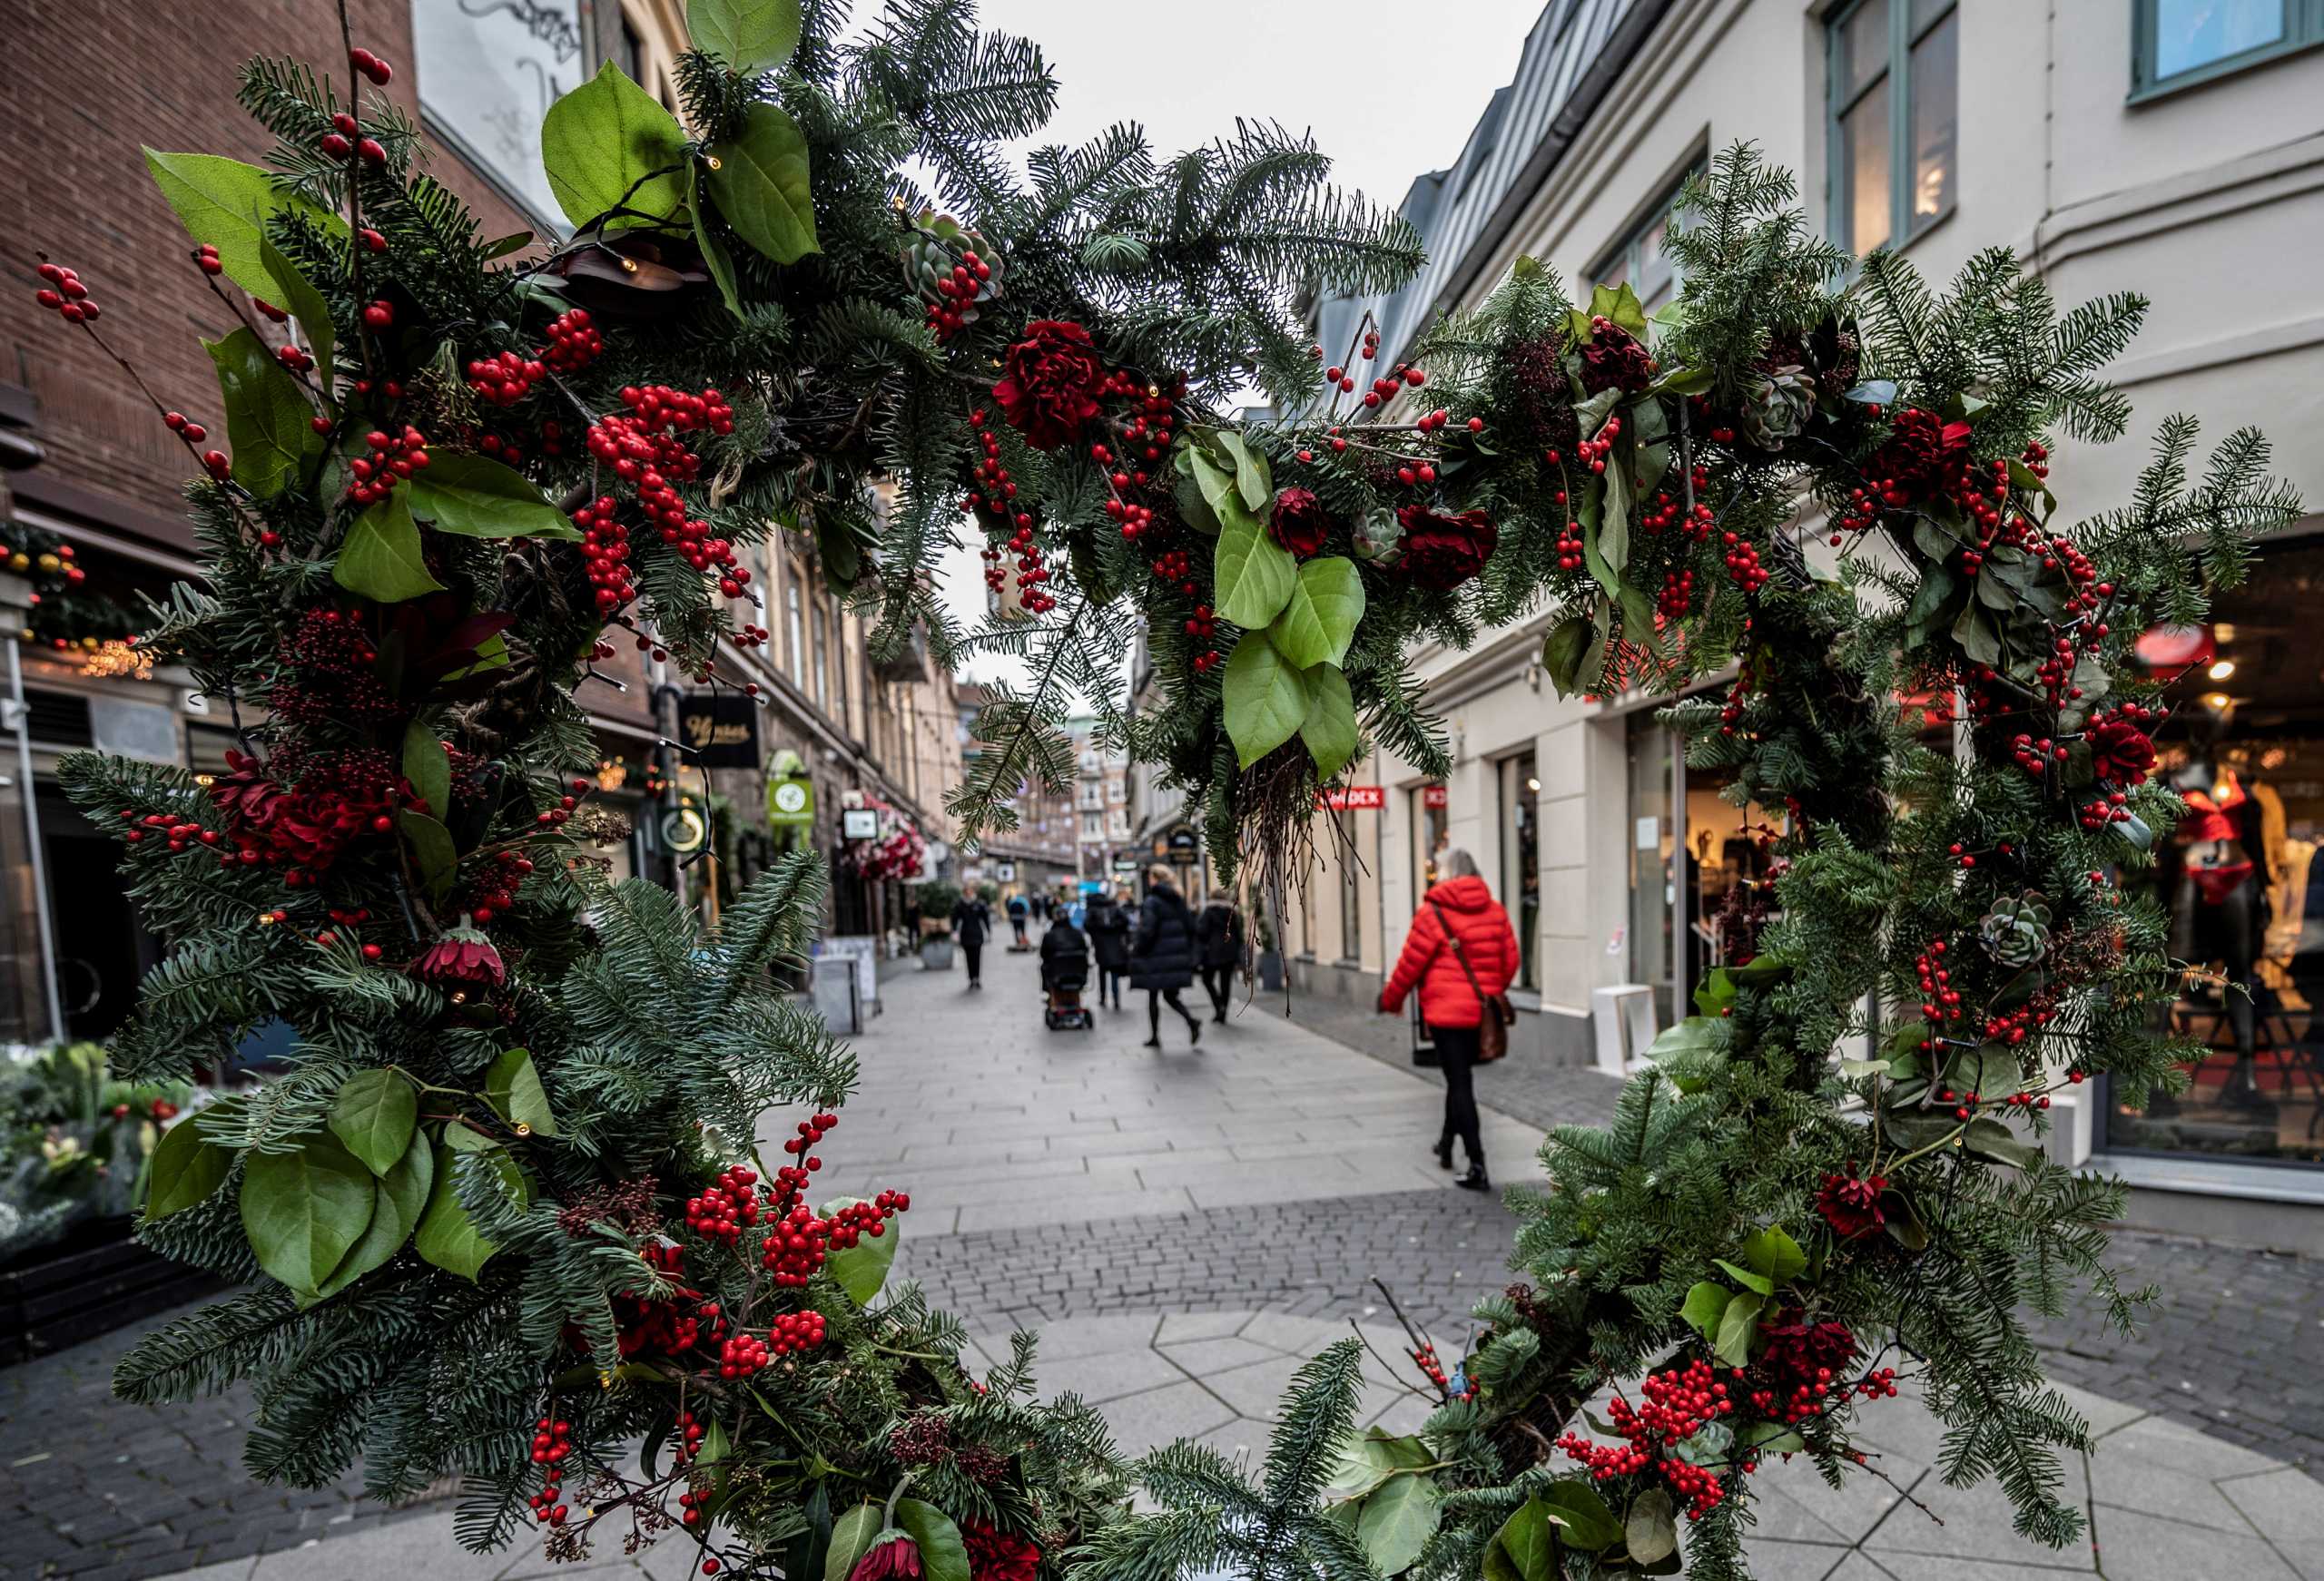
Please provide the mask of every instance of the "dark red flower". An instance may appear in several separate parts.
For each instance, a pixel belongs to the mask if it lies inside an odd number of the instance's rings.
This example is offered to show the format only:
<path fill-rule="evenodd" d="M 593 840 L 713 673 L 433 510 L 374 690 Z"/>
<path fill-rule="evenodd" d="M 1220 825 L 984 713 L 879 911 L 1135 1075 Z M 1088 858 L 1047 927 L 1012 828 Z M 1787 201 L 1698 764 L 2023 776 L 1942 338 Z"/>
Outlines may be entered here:
<path fill-rule="evenodd" d="M 1872 486 L 1888 506 L 1901 507 L 1948 492 L 1969 463 L 1968 445 L 1973 431 L 1965 422 L 1946 423 L 1925 409 L 1907 408 L 1896 414 L 1889 438 L 1865 461 L 1863 471 Z"/>
<path fill-rule="evenodd" d="M 1783 1395 L 1799 1386 L 1831 1381 L 1856 1356 L 1859 1348 L 1856 1339 L 1846 1325 L 1835 1321 L 1807 1322 L 1799 1309 L 1787 1309 L 1776 1321 L 1762 1328 L 1764 1346 L 1758 1360 Z"/>
<path fill-rule="evenodd" d="M 2125 789 L 2145 782 L 2154 766 L 2156 756 L 2152 739 L 2135 725 L 2121 720 L 2111 720 L 2093 727 L 2089 733 L 2093 772 L 2100 778 Z"/>
<path fill-rule="evenodd" d="M 412 975 L 432 983 L 476 987 L 497 987 L 505 982 L 506 967 L 491 941 L 464 918 L 461 926 L 448 929 L 409 967 Z"/>
<path fill-rule="evenodd" d="M 859 1559 L 849 1573 L 848 1581 L 890 1581 L 894 1578 L 914 1581 L 924 1574 L 918 1547 L 909 1536 L 898 1535 L 878 1542 Z"/>
<path fill-rule="evenodd" d="M 1271 535 L 1278 545 L 1299 558 L 1305 558 L 1320 553 L 1335 519 L 1312 491 L 1294 486 L 1278 491 L 1269 525 Z"/>
<path fill-rule="evenodd" d="M 1585 391 L 1592 395 L 1612 388 L 1633 393 L 1644 390 L 1655 373 L 1647 349 L 1631 333 L 1608 321 L 1600 320 L 1590 339 L 1580 346 L 1581 381 Z"/>
<path fill-rule="evenodd" d="M 1068 442 L 1099 412 L 1098 395 L 1106 373 L 1087 329 L 1075 322 L 1046 319 L 1028 323 L 1027 339 L 1008 349 L 1006 375 L 995 385 L 993 394 L 1005 417 L 1035 447 L 1049 448 Z"/>
<path fill-rule="evenodd" d="M 1859 1178 L 1856 1163 L 1848 1163 L 1846 1174 L 1827 1174 L 1815 1200 L 1817 1211 L 1844 1241 L 1883 1226 L 1886 1217 L 1879 1200 L 1887 1184 L 1884 1176 Z"/>
<path fill-rule="evenodd" d="M 1397 519 L 1403 531 L 1399 565 L 1409 580 L 1431 591 L 1446 592 L 1474 577 L 1497 548 L 1498 535 L 1494 523 L 1482 511 L 1473 510 L 1455 516 L 1439 515 L 1415 504 L 1400 507 Z"/>
<path fill-rule="evenodd" d="M 970 1564 L 971 1581 L 1034 1581 L 1041 1556 L 1039 1548 L 1025 1537 L 1003 1533 L 973 1519 L 960 1524 Z"/>

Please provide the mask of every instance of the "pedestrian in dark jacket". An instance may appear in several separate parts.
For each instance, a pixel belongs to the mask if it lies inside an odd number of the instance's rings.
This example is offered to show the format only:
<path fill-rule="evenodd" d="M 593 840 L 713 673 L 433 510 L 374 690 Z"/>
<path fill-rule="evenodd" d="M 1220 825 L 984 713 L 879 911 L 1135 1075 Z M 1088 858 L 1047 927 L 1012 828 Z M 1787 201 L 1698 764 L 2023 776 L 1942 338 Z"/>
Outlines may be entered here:
<path fill-rule="evenodd" d="M 1398 1013 L 1407 995 L 1418 987 L 1422 1016 L 1431 1029 L 1446 1084 L 1445 1121 L 1436 1151 L 1440 1166 L 1451 1170 L 1452 1144 L 1456 1133 L 1466 1146 L 1471 1169 L 1456 1184 L 1479 1192 L 1489 1188 L 1472 1077 L 1487 999 L 1504 994 L 1520 969 L 1520 946 L 1504 908 L 1493 899 L 1469 853 L 1455 849 L 1443 853 L 1439 861 L 1440 880 L 1429 889 L 1415 915 L 1402 953 L 1381 994 L 1381 1011 Z"/>
<path fill-rule="evenodd" d="M 949 926 L 962 949 L 966 963 L 969 988 L 981 988 L 980 967 L 982 949 L 992 926 L 990 908 L 983 899 L 971 893 L 964 893 L 952 908 Z"/>
<path fill-rule="evenodd" d="M 1021 949 L 1029 948 L 1027 929 L 1030 913 L 1029 902 L 1023 894 L 1011 894 L 1005 903 L 1005 908 L 1013 934 L 1012 949 Z"/>
<path fill-rule="evenodd" d="M 1242 962 L 1244 930 L 1239 910 L 1221 896 L 1213 896 L 1196 919 L 1200 972 L 1205 988 L 1214 1007 L 1214 1021 L 1223 1025 L 1226 1019 L 1232 977 Z"/>
<path fill-rule="evenodd" d="M 1149 992 L 1149 1036 L 1145 1047 L 1160 1048 L 1159 1018 L 1164 1001 L 1187 1023 L 1191 1043 L 1199 1044 L 1202 1023 L 1183 1005 L 1179 992 L 1193 982 L 1196 955 L 1194 919 L 1167 868 L 1157 864 L 1148 872 L 1148 893 L 1141 907 L 1132 948 L 1131 986 Z"/>
<path fill-rule="evenodd" d="M 1100 974 L 1098 1000 L 1102 1006 L 1109 1000 L 1116 1010 L 1121 1009 L 1120 996 L 1122 982 L 1130 970 L 1131 915 L 1108 893 L 1095 894 L 1088 904 L 1085 925 Z"/>

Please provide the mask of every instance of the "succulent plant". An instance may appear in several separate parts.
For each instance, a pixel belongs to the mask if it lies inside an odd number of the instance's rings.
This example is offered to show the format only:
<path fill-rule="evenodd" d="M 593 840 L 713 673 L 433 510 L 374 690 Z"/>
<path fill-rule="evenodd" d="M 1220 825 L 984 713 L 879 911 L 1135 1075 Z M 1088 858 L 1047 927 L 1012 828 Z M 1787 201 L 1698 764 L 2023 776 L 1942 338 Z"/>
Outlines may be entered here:
<path fill-rule="evenodd" d="M 1980 937 L 1987 952 L 1999 965 L 2021 969 L 2036 963 L 2049 948 L 2051 912 L 2039 895 L 2030 892 L 2021 897 L 1998 900 L 1979 923 Z"/>
<path fill-rule="evenodd" d="M 978 316 L 976 303 L 996 300 L 1002 294 L 1005 262 L 1001 250 L 978 232 L 965 229 L 950 216 L 924 211 L 907 232 L 900 250 L 905 278 L 925 302 L 935 304 L 946 301 L 964 323 L 973 323 Z M 939 284 L 952 278 L 965 253 L 974 253 L 988 272 L 977 283 L 976 291 L 965 299 L 947 296 Z"/>
<path fill-rule="evenodd" d="M 1794 364 L 1778 367 L 1762 375 L 1746 400 L 1741 416 L 1744 433 L 1752 444 L 1768 450 L 1779 450 L 1786 440 L 1800 435 L 1814 409 L 1817 396 L 1814 379 L 1805 368 Z"/>

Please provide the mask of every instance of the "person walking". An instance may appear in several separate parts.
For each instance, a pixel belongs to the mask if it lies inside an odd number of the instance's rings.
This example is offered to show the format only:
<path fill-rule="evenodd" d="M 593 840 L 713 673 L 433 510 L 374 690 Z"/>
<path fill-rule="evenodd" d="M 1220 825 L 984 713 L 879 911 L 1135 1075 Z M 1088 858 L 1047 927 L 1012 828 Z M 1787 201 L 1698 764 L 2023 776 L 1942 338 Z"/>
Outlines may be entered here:
<path fill-rule="evenodd" d="M 1157 864 L 1148 870 L 1148 892 L 1141 907 L 1131 950 L 1131 987 L 1148 991 L 1150 1035 L 1144 1046 L 1160 1048 L 1159 1022 L 1162 1003 L 1166 1002 L 1188 1026 L 1191 1045 L 1199 1045 L 1202 1023 L 1182 1002 L 1179 992 L 1193 983 L 1196 951 L 1194 919 L 1167 868 Z"/>
<path fill-rule="evenodd" d="M 1121 984 L 1130 969 L 1130 938 L 1133 923 L 1131 915 L 1112 894 L 1102 890 L 1092 897 L 1088 907 L 1085 927 L 1099 972 L 1098 1000 L 1101 1007 L 1110 1001 L 1113 1009 L 1121 1010 Z"/>
<path fill-rule="evenodd" d="M 1451 1170 L 1455 1134 L 1465 1145 L 1470 1169 L 1456 1183 L 1468 1190 L 1489 1190 L 1472 1080 L 1484 1018 L 1501 1014 L 1499 1002 L 1519 968 L 1520 947 L 1506 911 L 1492 896 L 1471 855 L 1458 849 L 1443 852 L 1438 863 L 1439 878 L 1415 912 L 1403 951 L 1382 992 L 1378 1008 L 1386 1015 L 1399 1012 L 1407 995 L 1418 988 L 1422 1016 L 1432 1030 L 1446 1084 L 1444 1123 L 1435 1151 L 1440 1166 Z"/>
<path fill-rule="evenodd" d="M 1239 910 L 1221 895 L 1213 895 L 1196 920 L 1201 978 L 1214 1010 L 1214 1023 L 1226 1023 L 1233 976 L 1243 959 L 1244 930 Z"/>
<path fill-rule="evenodd" d="M 1022 893 L 1013 893 L 1007 899 L 1005 909 L 1013 933 L 1012 949 L 1021 950 L 1029 948 L 1027 931 L 1030 910 L 1029 903 Z"/>
<path fill-rule="evenodd" d="M 960 946 L 965 959 L 969 988 L 981 988 L 980 967 L 983 947 L 991 928 L 992 918 L 989 905 L 971 890 L 963 892 L 953 907 L 950 919 L 950 928 Z"/>

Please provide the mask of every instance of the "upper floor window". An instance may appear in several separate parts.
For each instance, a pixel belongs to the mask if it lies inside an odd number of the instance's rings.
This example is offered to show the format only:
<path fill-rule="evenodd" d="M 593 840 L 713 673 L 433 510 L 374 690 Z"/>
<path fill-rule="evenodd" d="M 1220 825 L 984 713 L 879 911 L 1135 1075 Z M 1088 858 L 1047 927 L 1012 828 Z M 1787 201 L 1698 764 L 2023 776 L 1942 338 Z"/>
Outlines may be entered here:
<path fill-rule="evenodd" d="M 2210 78 L 2303 45 L 2324 42 L 2324 0 L 2134 0 L 2133 91 L 2172 87 Z"/>
<path fill-rule="evenodd" d="M 1659 194 L 1631 230 L 1601 258 L 1590 272 L 1590 283 L 1617 286 L 1627 282 L 1649 314 L 1674 298 L 1681 281 L 1680 272 L 1666 241 L 1672 211 L 1684 182 L 1695 172 L 1691 169 Z"/>
<path fill-rule="evenodd" d="M 1951 211 L 1957 183 L 1957 8 L 1953 0 L 1856 0 L 1835 12 L 1828 25 L 1830 231 L 1836 241 L 1857 253 L 1907 241 Z"/>
<path fill-rule="evenodd" d="M 541 119 L 556 100 L 587 78 L 596 69 L 586 56 L 580 0 L 416 0 L 410 8 L 416 68 L 421 103 L 433 132 L 544 221 L 561 214 L 543 169 L 540 136 Z"/>

